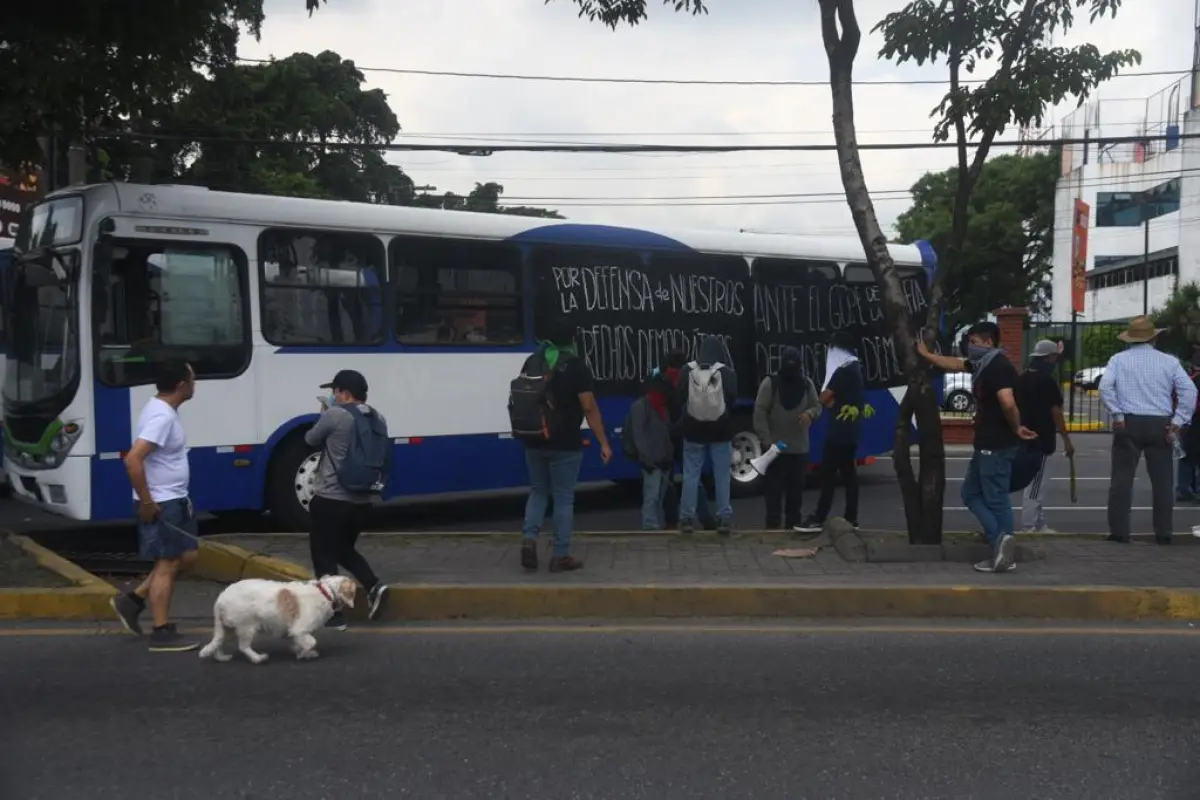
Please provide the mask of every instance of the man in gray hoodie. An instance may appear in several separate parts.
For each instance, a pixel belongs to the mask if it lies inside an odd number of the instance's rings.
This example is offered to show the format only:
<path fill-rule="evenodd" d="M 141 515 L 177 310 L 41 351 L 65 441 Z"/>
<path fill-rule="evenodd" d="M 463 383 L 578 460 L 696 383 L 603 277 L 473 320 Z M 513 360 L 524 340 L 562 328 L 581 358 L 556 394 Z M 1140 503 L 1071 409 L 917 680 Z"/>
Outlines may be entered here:
<path fill-rule="evenodd" d="M 759 387 L 753 415 L 754 430 L 764 450 L 781 441 L 785 446 L 769 467 L 766 476 L 766 512 L 765 527 L 769 530 L 791 529 L 802 522 L 802 498 L 810 448 L 809 433 L 812 424 L 821 414 L 821 405 L 815 385 L 803 372 L 801 353 L 796 347 L 789 346 L 783 350 L 779 371 L 765 378 Z M 781 504 L 783 508 L 782 523 L 780 514 Z"/>
<path fill-rule="evenodd" d="M 701 342 L 696 359 L 683 367 L 679 383 L 682 406 L 681 428 L 683 439 L 683 484 L 680 505 L 680 530 L 684 533 L 693 533 L 700 480 L 706 457 L 711 460 L 717 501 L 718 533 L 728 536 L 731 532 L 731 475 L 733 424 L 732 413 L 737 397 L 737 374 L 729 364 L 731 360 L 723 340 L 717 336 L 708 336 Z"/>

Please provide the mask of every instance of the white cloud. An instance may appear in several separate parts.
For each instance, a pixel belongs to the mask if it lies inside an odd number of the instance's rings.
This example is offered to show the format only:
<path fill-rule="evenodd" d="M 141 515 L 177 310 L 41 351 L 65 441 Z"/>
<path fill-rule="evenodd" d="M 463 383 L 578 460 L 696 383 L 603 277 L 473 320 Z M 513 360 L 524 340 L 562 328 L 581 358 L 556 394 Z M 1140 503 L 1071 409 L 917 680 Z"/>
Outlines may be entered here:
<path fill-rule="evenodd" d="M 269 0 L 261 43 L 245 39 L 240 53 L 250 59 L 330 49 L 364 67 L 392 67 L 473 72 L 727 80 L 825 80 L 828 73 L 820 37 L 817 4 L 780 0 L 711 0 L 708 16 L 678 15 L 650 0 L 651 18 L 637 28 L 610 29 L 578 18 L 573 0 L 404 0 L 332 0 L 309 19 L 300 0 Z M 419 182 L 464 193 L 477 181 L 498 180 L 509 198 L 533 198 L 525 204 L 555 207 L 575 219 L 645 225 L 722 227 L 818 233 L 853 233 L 832 151 L 716 154 L 592 155 L 509 153 L 479 159 L 440 153 L 399 153 L 389 156 Z M 832 143 L 828 86 L 733 87 L 558 83 L 367 73 L 370 86 L 384 89 L 407 134 L 480 135 L 482 142 L 506 138 L 588 142 L 721 144 Z M 1091 41 L 1103 49 L 1132 47 L 1144 53 L 1143 71 L 1185 69 L 1191 58 L 1192 1 L 1131 2 L 1115 22 L 1081 23 L 1062 44 Z M 938 86 L 859 86 L 856 93 L 859 141 L 928 141 L 933 125 L 928 115 L 945 89 Z M 908 188 L 923 172 L 950 166 L 954 156 L 947 150 L 864 152 L 868 185 L 877 192 Z M 734 205 L 697 205 L 715 200 L 675 201 L 637 206 L 588 207 L 575 204 L 603 198 L 703 197 L 831 192 L 831 196 L 782 205 L 767 197 Z M 858 79 L 942 79 L 946 68 L 901 66 L 877 60 L 878 36 L 865 37 L 856 68 Z M 1100 89 L 1100 98 L 1144 97 L 1175 81 L 1165 77 L 1120 79 Z M 903 7 L 901 0 L 859 0 L 859 18 L 866 31 L 887 12 Z M 875 205 L 886 224 L 908 206 L 904 197 L 881 194 Z M 1145 103 L 1105 102 L 1106 117 L 1141 118 Z M 554 137 L 564 131 L 591 136 Z M 783 135 L 747 135 L 764 132 L 793 132 Z"/>

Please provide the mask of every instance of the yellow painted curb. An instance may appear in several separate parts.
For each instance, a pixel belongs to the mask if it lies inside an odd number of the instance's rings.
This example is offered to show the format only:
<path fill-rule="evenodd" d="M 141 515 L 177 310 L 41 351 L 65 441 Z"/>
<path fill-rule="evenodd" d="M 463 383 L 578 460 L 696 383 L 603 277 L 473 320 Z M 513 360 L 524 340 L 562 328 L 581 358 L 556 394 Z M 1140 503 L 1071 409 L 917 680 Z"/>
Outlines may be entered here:
<path fill-rule="evenodd" d="M 1066 427 L 1069 432 L 1093 432 L 1105 430 L 1106 428 L 1105 424 L 1100 422 L 1088 422 L 1086 423 L 1067 423 Z"/>
<path fill-rule="evenodd" d="M 72 587 L 55 589 L 39 588 L 0 588 L 0 620 L 24 619 L 91 620 L 111 618 L 112 612 L 108 600 L 119 593 L 112 585 L 23 536 L 10 535 L 9 539 L 33 557 L 42 568 L 55 573 L 72 583 Z"/>
<path fill-rule="evenodd" d="M 238 546 L 201 539 L 197 561 L 192 571 L 195 576 L 222 583 L 232 583 L 239 580 L 252 578 L 289 581 L 305 581 L 314 578 L 310 571 L 294 563 L 254 552 Z"/>
<path fill-rule="evenodd" d="M 1200 591 L 1157 588 L 1091 587 L 1044 588 L 1030 587 L 728 586 L 669 586 L 428 585 L 392 585 L 382 619 L 394 621 L 432 621 L 458 619 L 633 618 L 676 617 L 712 618 L 723 617 L 1062 619 L 1103 621 L 1200 620 Z"/>

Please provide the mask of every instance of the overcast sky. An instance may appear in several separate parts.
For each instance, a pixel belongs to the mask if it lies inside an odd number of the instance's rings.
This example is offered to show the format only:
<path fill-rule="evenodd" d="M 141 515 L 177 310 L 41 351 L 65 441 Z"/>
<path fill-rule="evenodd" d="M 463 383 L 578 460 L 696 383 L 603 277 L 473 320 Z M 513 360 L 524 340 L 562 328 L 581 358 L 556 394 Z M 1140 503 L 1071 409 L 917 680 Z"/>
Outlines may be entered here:
<path fill-rule="evenodd" d="M 578 18 L 573 0 L 332 0 L 309 20 L 302 0 L 266 0 L 267 15 L 261 42 L 245 37 L 239 52 L 247 58 L 284 57 L 298 51 L 333 50 L 365 69 L 369 87 L 384 89 L 409 141 L 447 141 L 480 144 L 508 139 L 549 142 L 727 144 L 832 143 L 828 86 L 750 87 L 562 83 L 388 74 L 369 67 L 519 74 L 703 80 L 827 80 L 828 71 L 821 43 L 816 0 L 709 0 L 710 14 L 698 17 L 676 14 L 652 0 L 650 19 L 637 28 L 612 30 Z M 572 219 L 651 226 L 740 228 L 819 234 L 853 233 L 832 152 L 608 155 L 500 153 L 482 159 L 439 153 L 396 153 L 389 156 L 419 183 L 465 194 L 478 180 L 503 183 L 506 201 L 557 208 Z M 1141 71 L 1184 70 L 1191 65 L 1194 0 L 1130 0 L 1117 20 L 1078 25 L 1064 45 L 1090 41 L 1104 50 L 1131 47 L 1143 52 Z M 935 85 L 865 86 L 855 89 L 860 142 L 929 141 L 932 124 L 928 115 L 946 89 Z M 867 179 L 885 226 L 909 205 L 902 193 L 925 171 L 942 169 L 954 160 L 950 150 L 864 152 Z M 1120 98 L 1145 98 L 1176 82 L 1174 77 L 1119 78 L 1100 90 L 1107 133 L 1134 133 L 1147 105 Z M 858 80 L 944 80 L 945 65 L 899 67 L 876 58 L 879 38 L 866 37 L 855 69 Z M 864 30 L 905 4 L 900 0 L 858 0 Z M 733 195 L 754 195 L 755 199 L 714 199 Z"/>

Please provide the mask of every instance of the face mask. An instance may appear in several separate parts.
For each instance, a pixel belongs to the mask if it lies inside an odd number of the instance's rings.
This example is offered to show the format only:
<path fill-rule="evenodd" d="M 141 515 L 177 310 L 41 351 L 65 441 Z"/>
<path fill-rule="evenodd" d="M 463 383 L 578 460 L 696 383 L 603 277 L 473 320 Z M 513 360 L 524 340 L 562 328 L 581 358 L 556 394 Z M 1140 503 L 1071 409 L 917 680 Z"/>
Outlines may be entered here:
<path fill-rule="evenodd" d="M 974 363 L 980 361 L 990 353 L 994 348 L 989 347 L 982 345 L 970 343 L 967 349 L 967 356 L 968 360 Z"/>
<path fill-rule="evenodd" d="M 1048 360 L 1038 358 L 1040 359 L 1034 359 L 1031 363 L 1031 368 L 1043 373 L 1053 373 L 1056 368 L 1056 363 Z"/>
<path fill-rule="evenodd" d="M 331 408 L 335 405 L 337 401 L 335 396 L 331 393 L 324 397 L 324 402 L 326 406 Z"/>

